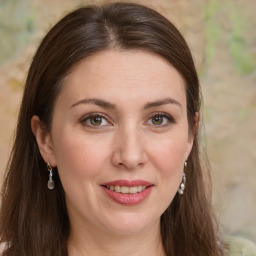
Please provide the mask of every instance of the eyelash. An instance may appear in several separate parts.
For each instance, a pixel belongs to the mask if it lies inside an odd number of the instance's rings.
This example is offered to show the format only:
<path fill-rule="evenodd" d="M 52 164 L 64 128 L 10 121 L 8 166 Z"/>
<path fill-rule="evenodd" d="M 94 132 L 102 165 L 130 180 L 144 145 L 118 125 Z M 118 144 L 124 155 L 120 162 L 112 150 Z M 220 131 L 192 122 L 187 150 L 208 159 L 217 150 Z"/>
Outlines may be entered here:
<path fill-rule="evenodd" d="M 80 122 L 83 124 L 90 120 L 90 118 L 97 118 L 97 117 L 101 118 L 102 119 L 100 120 L 105 119 L 109 125 L 110 124 L 112 123 L 110 122 L 108 117 L 101 113 L 92 113 L 88 114 L 85 116 L 81 118 Z M 87 126 L 97 128 L 97 125 L 87 124 L 86 124 Z M 103 125 L 99 125 L 100 128 Z"/>
<path fill-rule="evenodd" d="M 157 112 L 159 113 L 155 113 L 151 115 L 147 122 L 150 120 L 151 120 L 155 117 L 157 117 L 166 118 L 168 123 L 166 124 L 162 124 L 158 125 L 150 124 L 153 126 L 157 127 L 161 127 L 166 126 L 172 123 L 175 123 L 175 121 L 173 117 L 168 114 L 161 112 Z"/>
<path fill-rule="evenodd" d="M 91 113 L 85 116 L 80 119 L 80 123 L 82 123 L 83 125 L 87 125 L 87 126 L 96 128 L 99 127 L 112 125 L 107 116 L 101 113 Z M 147 119 L 148 120 L 144 123 L 148 123 L 151 119 L 151 123 L 154 117 L 157 117 L 166 118 L 168 123 L 166 124 L 160 124 L 158 125 L 154 124 L 150 124 L 150 126 L 161 127 L 169 125 L 167 124 L 175 123 L 175 121 L 173 117 L 168 114 L 162 112 L 158 112 L 153 114 Z M 101 122 L 99 126 L 91 124 L 83 124 L 85 123 L 91 119 L 89 118 L 101 118 L 101 120 L 105 119 L 108 124 L 109 125 L 101 125 Z"/>

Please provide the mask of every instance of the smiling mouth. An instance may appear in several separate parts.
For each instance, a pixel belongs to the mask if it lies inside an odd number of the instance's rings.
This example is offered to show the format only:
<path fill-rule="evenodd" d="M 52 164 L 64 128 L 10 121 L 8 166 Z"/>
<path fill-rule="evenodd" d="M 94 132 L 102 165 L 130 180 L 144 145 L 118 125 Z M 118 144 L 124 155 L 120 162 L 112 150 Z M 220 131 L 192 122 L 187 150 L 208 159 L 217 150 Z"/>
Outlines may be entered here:
<path fill-rule="evenodd" d="M 135 194 L 139 193 L 143 191 L 148 187 L 151 187 L 149 186 L 141 186 L 143 185 L 135 186 L 130 186 L 132 187 L 125 186 L 121 186 L 117 185 L 115 186 L 103 186 L 106 187 L 108 190 L 113 191 L 114 191 L 118 193 L 125 194 Z"/>
<path fill-rule="evenodd" d="M 143 201 L 149 196 L 152 191 L 154 184 L 150 182 L 143 180 L 116 180 L 101 185 L 103 189 L 107 196 L 114 201 L 119 204 L 129 206 L 140 204 Z"/>

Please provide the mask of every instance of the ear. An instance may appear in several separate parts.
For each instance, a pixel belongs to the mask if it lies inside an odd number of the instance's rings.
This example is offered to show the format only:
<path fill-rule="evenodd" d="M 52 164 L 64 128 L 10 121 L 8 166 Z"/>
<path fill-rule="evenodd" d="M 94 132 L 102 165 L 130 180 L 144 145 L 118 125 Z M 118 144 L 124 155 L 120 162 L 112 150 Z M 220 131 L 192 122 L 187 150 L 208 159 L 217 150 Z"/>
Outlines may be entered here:
<path fill-rule="evenodd" d="M 54 153 L 52 140 L 49 132 L 46 128 L 44 124 L 41 122 L 39 117 L 35 115 L 35 116 L 32 117 L 31 122 L 31 128 L 37 142 L 40 153 L 46 163 L 50 163 L 52 167 L 55 167 L 56 165 L 56 161 Z"/>
<path fill-rule="evenodd" d="M 199 117 L 199 113 L 197 112 L 196 111 L 194 118 L 194 122 L 193 127 L 191 132 L 189 132 L 188 141 L 186 154 L 186 158 L 185 159 L 187 160 L 192 149 L 193 144 L 194 140 L 194 136 L 196 132 L 198 124 Z"/>

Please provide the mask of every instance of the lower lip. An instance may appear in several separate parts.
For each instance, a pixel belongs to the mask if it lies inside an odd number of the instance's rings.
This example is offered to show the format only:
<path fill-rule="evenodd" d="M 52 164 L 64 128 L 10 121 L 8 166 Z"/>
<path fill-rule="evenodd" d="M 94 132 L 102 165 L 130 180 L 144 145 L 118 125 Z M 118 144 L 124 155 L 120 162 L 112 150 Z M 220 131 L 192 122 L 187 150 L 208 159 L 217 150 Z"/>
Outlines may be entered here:
<path fill-rule="evenodd" d="M 150 186 L 138 193 L 134 194 L 124 194 L 113 191 L 110 190 L 103 186 L 102 187 L 104 191 L 111 199 L 120 204 L 125 205 L 136 205 L 140 203 L 146 199 L 149 195 L 152 190 L 153 186 Z"/>

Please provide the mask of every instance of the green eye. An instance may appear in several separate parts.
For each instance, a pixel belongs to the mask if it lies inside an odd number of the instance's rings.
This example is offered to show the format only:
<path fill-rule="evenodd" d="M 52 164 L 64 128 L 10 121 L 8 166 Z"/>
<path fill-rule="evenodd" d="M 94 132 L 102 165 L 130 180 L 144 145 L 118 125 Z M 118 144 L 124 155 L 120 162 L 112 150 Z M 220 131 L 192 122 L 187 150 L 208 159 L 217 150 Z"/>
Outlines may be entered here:
<path fill-rule="evenodd" d="M 154 116 L 152 119 L 152 123 L 155 125 L 159 125 L 163 124 L 163 116 L 156 115 L 158 116 Z"/>
<path fill-rule="evenodd" d="M 94 126 L 100 126 L 102 123 L 102 117 L 98 116 L 93 116 L 95 117 L 90 117 L 89 120 L 90 124 Z"/>
<path fill-rule="evenodd" d="M 87 115 L 80 120 L 81 124 L 85 126 L 93 128 L 107 126 L 111 125 L 107 118 L 100 114 L 95 113 L 91 113 Z"/>
<path fill-rule="evenodd" d="M 151 125 L 152 126 L 161 126 L 159 127 L 165 126 L 170 124 L 175 123 L 175 122 L 172 116 L 169 115 L 164 113 L 158 113 L 152 116 L 151 117 L 147 122 L 147 124 Z"/>

